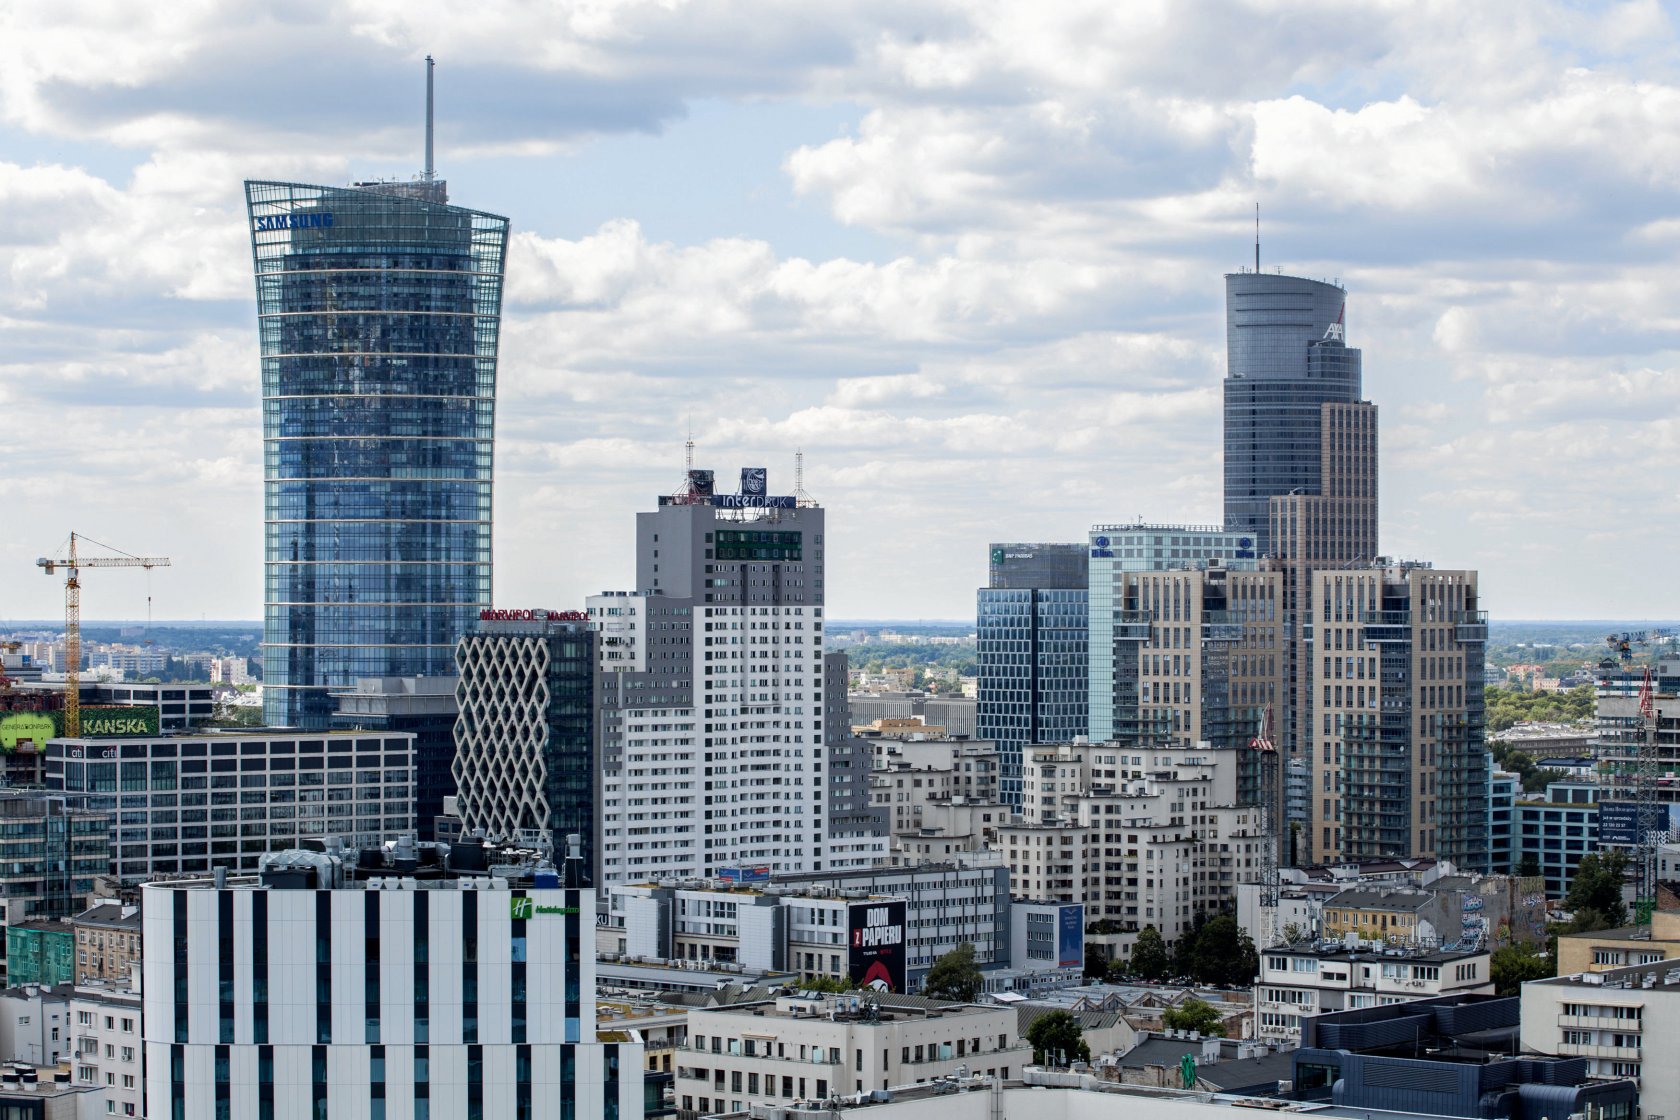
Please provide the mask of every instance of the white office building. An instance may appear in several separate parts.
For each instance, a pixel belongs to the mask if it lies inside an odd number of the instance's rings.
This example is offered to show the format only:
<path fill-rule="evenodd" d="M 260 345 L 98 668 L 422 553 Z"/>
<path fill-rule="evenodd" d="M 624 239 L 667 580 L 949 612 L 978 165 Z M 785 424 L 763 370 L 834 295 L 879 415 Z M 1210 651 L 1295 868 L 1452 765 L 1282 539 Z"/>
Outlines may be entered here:
<path fill-rule="evenodd" d="M 202 880 L 146 885 L 141 892 L 144 933 L 144 1037 L 147 1098 L 151 1115 L 187 1119 L 323 1116 L 383 1120 L 469 1117 L 545 1120 L 643 1116 L 642 1045 L 596 1041 L 594 960 L 587 943 L 594 912 L 593 892 L 547 886 L 513 887 L 505 879 L 388 877 L 352 884 L 332 855 L 293 851 L 269 858 L 260 877 L 232 883 Z M 534 882 L 558 882 L 551 872 Z"/>
<path fill-rule="evenodd" d="M 1493 993 L 1490 950 L 1458 951 L 1369 947 L 1352 951 L 1327 941 L 1302 947 L 1274 947 L 1260 952 L 1260 975 L 1254 990 L 1257 1038 L 1299 1044 L 1302 1019 L 1324 1013 L 1407 1002 L 1443 995 Z"/>

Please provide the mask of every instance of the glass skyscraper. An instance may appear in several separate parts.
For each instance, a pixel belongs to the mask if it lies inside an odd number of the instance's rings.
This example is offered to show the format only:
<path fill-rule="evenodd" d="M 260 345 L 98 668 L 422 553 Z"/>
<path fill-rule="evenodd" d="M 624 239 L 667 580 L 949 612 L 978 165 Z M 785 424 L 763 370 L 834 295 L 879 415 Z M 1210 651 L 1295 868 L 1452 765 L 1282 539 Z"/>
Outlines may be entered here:
<path fill-rule="evenodd" d="M 350 688 L 356 678 L 452 675 L 454 645 L 491 603 L 491 515 L 495 377 L 508 220 L 447 204 L 441 181 L 334 187 L 259 181 L 246 183 L 257 293 L 264 407 L 265 541 L 264 718 L 272 726 L 328 727 L 335 707 L 329 691 Z"/>
<path fill-rule="evenodd" d="M 977 736 L 997 743 L 1000 751 L 1000 790 L 1003 801 L 1018 808 L 1021 801 L 1023 747 L 1031 744 L 1068 742 L 1088 732 L 1088 671 L 1087 556 L 1084 544 L 993 544 L 990 549 L 989 586 L 977 592 Z"/>
<path fill-rule="evenodd" d="M 1272 554 L 1269 499 L 1292 493 L 1314 495 L 1322 493 L 1323 454 L 1322 405 L 1358 403 L 1362 389 L 1361 351 L 1344 345 L 1345 290 L 1335 284 L 1279 274 L 1241 272 L 1226 275 L 1228 372 L 1224 384 L 1224 492 L 1225 528 L 1253 538 L 1255 552 L 1261 556 Z"/>

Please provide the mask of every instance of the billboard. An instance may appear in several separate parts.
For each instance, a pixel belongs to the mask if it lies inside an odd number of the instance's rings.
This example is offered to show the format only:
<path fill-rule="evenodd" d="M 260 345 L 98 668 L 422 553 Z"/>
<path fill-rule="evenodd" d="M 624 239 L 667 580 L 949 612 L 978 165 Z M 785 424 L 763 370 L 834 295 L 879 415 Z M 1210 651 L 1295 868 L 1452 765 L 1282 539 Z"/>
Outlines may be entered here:
<path fill-rule="evenodd" d="M 771 876 L 771 869 L 769 865 L 757 865 L 753 866 L 719 867 L 716 877 L 721 881 L 744 884 L 769 882 Z"/>
<path fill-rule="evenodd" d="M 1599 844 L 1630 846 L 1638 844 L 1640 828 L 1637 802 L 1599 802 Z M 1651 827 L 1659 831 L 1666 830 L 1671 836 L 1680 831 L 1680 803 L 1656 805 Z"/>
<path fill-rule="evenodd" d="M 1061 907 L 1058 919 L 1058 966 L 1063 968 L 1082 967 L 1084 963 L 1084 904 L 1069 904 Z"/>
<path fill-rule="evenodd" d="M 82 737 L 89 738 L 136 736 L 156 736 L 159 732 L 159 711 L 156 706 L 136 705 L 132 706 L 83 706 L 80 711 Z M 17 712 L 0 717 L 0 750 L 41 750 L 47 739 L 62 737 L 63 713 L 59 711 L 45 712 Z"/>
<path fill-rule="evenodd" d="M 877 901 L 852 904 L 849 908 L 849 927 L 848 972 L 851 983 L 856 987 L 896 993 L 905 992 L 907 977 L 907 903 L 903 901 Z"/>

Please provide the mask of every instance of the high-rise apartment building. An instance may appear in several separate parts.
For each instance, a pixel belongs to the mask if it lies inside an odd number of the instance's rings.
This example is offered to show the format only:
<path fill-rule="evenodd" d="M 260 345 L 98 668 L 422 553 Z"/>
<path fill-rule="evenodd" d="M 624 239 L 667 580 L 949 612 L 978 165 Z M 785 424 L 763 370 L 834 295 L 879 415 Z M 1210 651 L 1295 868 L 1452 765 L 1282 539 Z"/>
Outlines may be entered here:
<path fill-rule="evenodd" d="M 567 851 L 567 835 L 580 837 L 583 868 L 593 877 L 598 849 L 597 784 L 594 750 L 594 710 L 595 638 L 584 612 L 539 610 L 486 610 L 478 632 L 462 636 L 457 648 L 459 714 L 455 726 L 454 775 L 458 789 L 456 809 L 464 827 L 507 839 L 526 832 L 538 834 L 555 858 Z"/>
<path fill-rule="evenodd" d="M 1303 744 L 1311 772 L 1304 854 L 1321 863 L 1405 856 L 1437 857 L 1465 867 L 1483 867 L 1489 851 L 1489 798 L 1482 688 L 1487 623 L 1479 604 L 1476 572 L 1436 570 L 1420 563 L 1321 570 L 1313 573 L 1312 643 L 1301 658 L 1314 704 Z"/>
<path fill-rule="evenodd" d="M 989 549 L 988 586 L 977 591 L 977 737 L 996 742 L 1002 755 L 1002 794 L 1005 802 L 1019 808 L 1022 749 L 1029 744 L 1064 742 L 1088 734 L 1089 663 L 1087 653 L 1088 633 L 1087 550 L 1085 544 L 992 544 Z"/>
<path fill-rule="evenodd" d="M 770 495 L 764 468 L 746 468 L 737 494 L 715 494 L 712 471 L 693 471 L 679 494 L 661 497 L 656 510 L 637 514 L 637 593 L 591 596 L 588 615 L 600 631 L 598 758 L 602 776 L 602 862 L 604 883 L 704 877 L 735 867 L 787 873 L 826 870 L 827 776 L 825 771 L 823 625 L 825 551 L 823 510 L 810 500 Z"/>
<path fill-rule="evenodd" d="M 245 184 L 256 281 L 264 411 L 265 537 L 264 718 L 269 725 L 326 728 L 334 712 L 331 691 L 351 687 L 357 678 L 450 674 L 455 642 L 491 603 L 491 507 L 495 381 L 507 219 L 447 204 L 445 184 L 429 178 L 415 183 L 366 183 L 347 188 L 252 180 Z"/>

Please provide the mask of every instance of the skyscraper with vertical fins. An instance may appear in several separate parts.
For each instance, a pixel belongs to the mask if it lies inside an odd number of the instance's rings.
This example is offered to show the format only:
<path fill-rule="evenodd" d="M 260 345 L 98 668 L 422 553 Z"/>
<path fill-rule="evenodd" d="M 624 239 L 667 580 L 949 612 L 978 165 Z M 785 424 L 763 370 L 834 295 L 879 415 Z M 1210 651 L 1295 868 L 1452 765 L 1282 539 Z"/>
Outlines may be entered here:
<path fill-rule="evenodd" d="M 335 707 L 329 695 L 363 677 L 453 674 L 454 643 L 491 603 L 493 436 L 498 341 L 508 219 L 448 204 L 446 184 L 431 175 L 428 120 L 428 171 L 414 182 L 377 182 L 338 187 L 267 181 L 245 182 L 256 286 L 263 396 L 265 519 L 264 719 L 269 725 L 325 728 Z"/>

